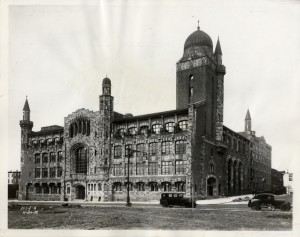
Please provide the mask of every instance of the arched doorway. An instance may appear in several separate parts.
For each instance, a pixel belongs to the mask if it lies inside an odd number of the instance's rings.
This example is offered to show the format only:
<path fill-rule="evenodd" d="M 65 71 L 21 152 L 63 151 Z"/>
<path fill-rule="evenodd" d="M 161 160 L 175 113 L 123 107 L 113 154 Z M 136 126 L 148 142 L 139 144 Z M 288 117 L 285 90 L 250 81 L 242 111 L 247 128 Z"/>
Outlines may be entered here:
<path fill-rule="evenodd" d="M 211 177 L 207 179 L 207 195 L 210 196 L 214 196 L 214 190 L 216 187 L 216 179 L 215 177 Z"/>
<path fill-rule="evenodd" d="M 82 185 L 77 185 L 75 191 L 76 189 L 76 199 L 85 199 L 85 187 Z"/>

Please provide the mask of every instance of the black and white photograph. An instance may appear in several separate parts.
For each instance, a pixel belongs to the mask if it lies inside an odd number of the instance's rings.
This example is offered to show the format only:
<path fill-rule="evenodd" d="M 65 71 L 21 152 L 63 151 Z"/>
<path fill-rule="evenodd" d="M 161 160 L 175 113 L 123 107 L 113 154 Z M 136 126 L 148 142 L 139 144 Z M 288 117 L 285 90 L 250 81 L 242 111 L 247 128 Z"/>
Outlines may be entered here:
<path fill-rule="evenodd" d="M 1 162 L 2 184 L 1 211 L 5 218 L 1 222 L 1 236 L 69 236 L 139 236 L 143 234 L 150 236 L 266 236 L 297 236 L 299 229 L 297 182 L 299 172 L 300 142 L 300 0 L 228 0 L 186 0 L 152 0 L 31 1 L 1 1 L 1 73 L 0 101 L 1 115 Z"/>

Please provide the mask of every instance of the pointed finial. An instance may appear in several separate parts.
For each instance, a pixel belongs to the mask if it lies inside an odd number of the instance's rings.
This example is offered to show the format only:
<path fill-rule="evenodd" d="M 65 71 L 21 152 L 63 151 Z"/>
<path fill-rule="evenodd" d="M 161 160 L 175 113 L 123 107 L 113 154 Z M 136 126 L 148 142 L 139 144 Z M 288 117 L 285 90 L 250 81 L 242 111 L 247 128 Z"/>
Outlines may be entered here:
<path fill-rule="evenodd" d="M 26 93 L 26 99 L 27 101 L 27 97 L 28 97 Z"/>
<path fill-rule="evenodd" d="M 198 19 L 198 25 L 197 30 L 200 30 L 199 21 Z"/>

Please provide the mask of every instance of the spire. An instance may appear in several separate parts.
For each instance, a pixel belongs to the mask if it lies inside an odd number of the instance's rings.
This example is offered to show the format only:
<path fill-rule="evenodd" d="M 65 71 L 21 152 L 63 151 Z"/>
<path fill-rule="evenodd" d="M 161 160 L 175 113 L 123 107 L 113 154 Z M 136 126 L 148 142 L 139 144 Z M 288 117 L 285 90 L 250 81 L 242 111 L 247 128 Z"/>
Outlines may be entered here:
<path fill-rule="evenodd" d="M 198 19 L 198 23 L 197 30 L 200 30 L 199 21 Z"/>
<path fill-rule="evenodd" d="M 23 109 L 23 111 L 27 111 L 30 112 L 29 104 L 28 103 L 27 96 L 26 94 L 26 99 Z"/>
<path fill-rule="evenodd" d="M 247 132 L 251 132 L 252 131 L 251 126 L 251 122 L 252 124 L 251 119 L 250 113 L 248 108 L 245 119 L 245 131 Z"/>
<path fill-rule="evenodd" d="M 251 118 L 250 113 L 248 108 L 246 115 L 245 120 L 251 120 Z"/>
<path fill-rule="evenodd" d="M 219 35 L 218 38 L 215 50 L 215 54 L 223 55 L 222 54 L 222 52 L 219 39 Z"/>

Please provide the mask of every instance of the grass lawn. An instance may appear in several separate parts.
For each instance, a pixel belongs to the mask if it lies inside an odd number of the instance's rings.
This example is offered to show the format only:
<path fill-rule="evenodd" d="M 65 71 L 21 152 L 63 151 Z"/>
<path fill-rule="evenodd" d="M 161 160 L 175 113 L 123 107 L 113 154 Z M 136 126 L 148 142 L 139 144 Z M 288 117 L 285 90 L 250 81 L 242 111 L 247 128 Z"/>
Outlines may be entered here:
<path fill-rule="evenodd" d="M 267 210 L 259 211 L 253 211 L 247 207 L 236 208 L 229 206 L 225 208 L 204 208 L 199 206 L 195 209 L 183 208 L 140 207 L 106 206 L 98 206 L 94 207 L 90 206 L 77 207 L 45 206 L 36 206 L 35 210 L 32 209 L 28 212 L 24 214 L 24 208 L 19 207 L 9 210 L 8 217 L 8 228 L 13 229 L 105 229 L 109 230 L 114 229 L 140 229 L 151 230 L 155 229 L 174 230 L 292 230 L 292 212 L 272 211 Z M 32 213 L 37 210 L 36 214 Z"/>

